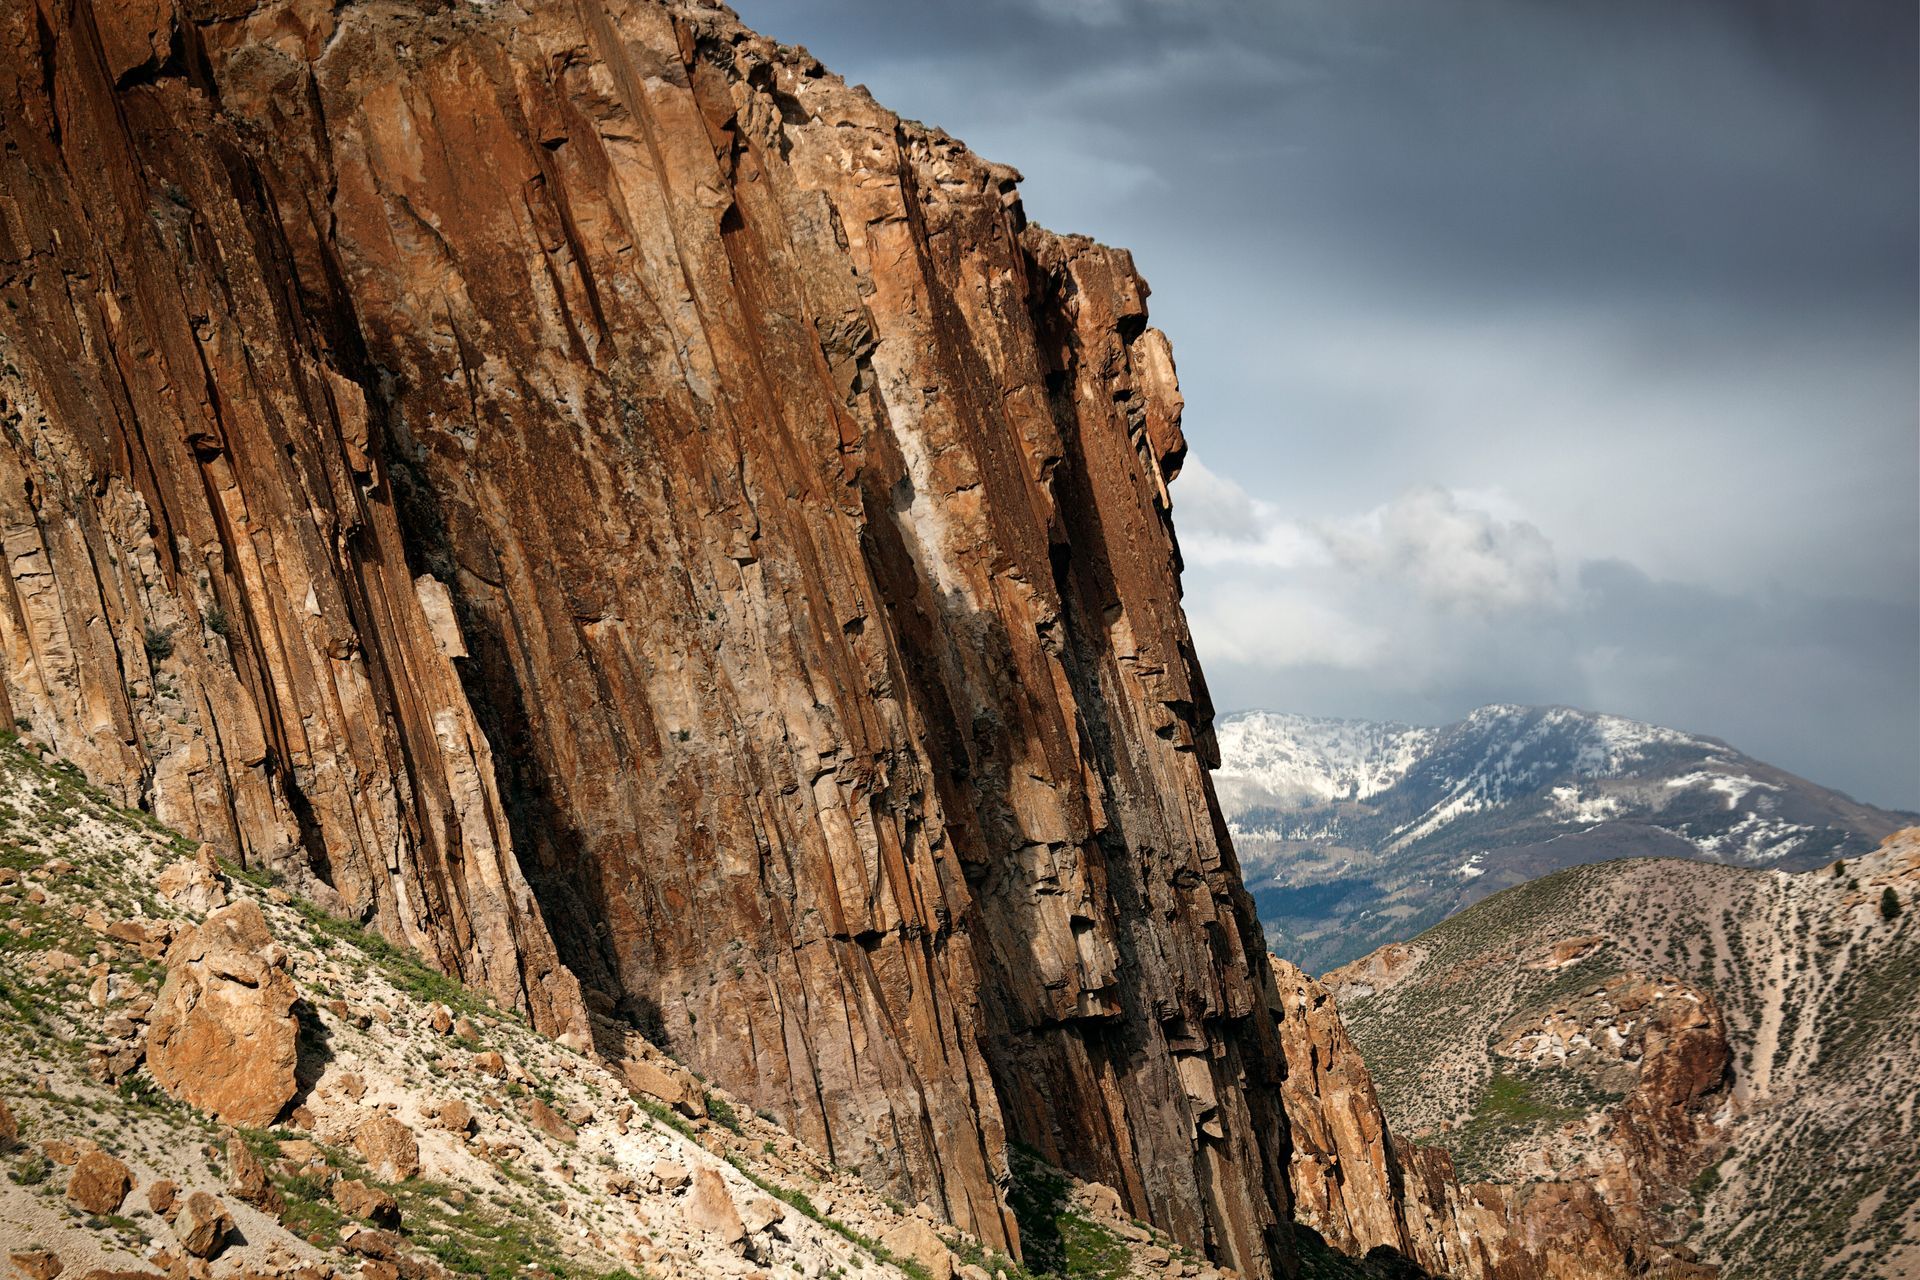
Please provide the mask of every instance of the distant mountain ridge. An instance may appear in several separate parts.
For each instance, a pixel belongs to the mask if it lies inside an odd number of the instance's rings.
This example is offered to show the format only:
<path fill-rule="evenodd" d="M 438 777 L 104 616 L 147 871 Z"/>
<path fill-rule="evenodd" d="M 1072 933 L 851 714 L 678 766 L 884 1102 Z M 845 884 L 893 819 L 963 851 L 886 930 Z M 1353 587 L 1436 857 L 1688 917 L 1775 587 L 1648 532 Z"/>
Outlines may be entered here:
<path fill-rule="evenodd" d="M 1913 817 L 1866 805 L 1760 761 L 1717 739 L 1574 708 L 1495 704 L 1440 728 L 1251 711 L 1223 717 L 1217 728 L 1223 761 L 1214 780 L 1273 947 L 1311 972 L 1343 963 L 1387 942 L 1403 939 L 1493 892 L 1566 866 L 1630 855 L 1661 855 L 1798 871 L 1869 850 Z"/>

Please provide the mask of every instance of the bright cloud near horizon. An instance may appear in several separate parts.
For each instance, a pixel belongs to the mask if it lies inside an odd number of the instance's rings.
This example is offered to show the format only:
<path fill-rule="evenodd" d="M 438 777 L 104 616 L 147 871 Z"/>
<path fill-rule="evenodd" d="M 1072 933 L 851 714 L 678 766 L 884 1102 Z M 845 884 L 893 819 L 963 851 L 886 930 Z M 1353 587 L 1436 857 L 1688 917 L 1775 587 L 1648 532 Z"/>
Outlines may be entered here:
<path fill-rule="evenodd" d="M 1920 160 L 1915 116 L 1917 13 L 1910 0 L 1698 0 L 979 0 L 968 6 L 900 5 L 879 0 L 736 0 L 745 21 L 811 51 L 903 115 L 937 123 L 984 155 L 1020 167 L 1030 217 L 1132 249 L 1180 365 L 1192 458 L 1173 491 L 1195 639 L 1217 704 L 1434 724 L 1488 702 L 1563 702 L 1714 735 L 1776 764 L 1881 805 L 1920 809 Z"/>

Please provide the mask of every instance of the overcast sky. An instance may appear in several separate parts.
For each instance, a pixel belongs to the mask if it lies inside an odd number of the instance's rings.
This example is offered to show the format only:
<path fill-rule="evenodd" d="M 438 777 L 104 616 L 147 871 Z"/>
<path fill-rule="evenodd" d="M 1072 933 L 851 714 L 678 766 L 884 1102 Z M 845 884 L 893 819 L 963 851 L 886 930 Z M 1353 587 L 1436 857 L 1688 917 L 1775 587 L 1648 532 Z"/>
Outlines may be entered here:
<path fill-rule="evenodd" d="M 1192 461 L 1174 491 L 1194 632 L 1219 706 L 1441 723 L 1487 701 L 1564 702 L 1720 736 L 1762 758 L 1879 804 L 1920 809 L 1920 330 L 1916 317 L 1916 7 L 1911 0 L 1270 0 L 1266 4 L 1185 0 L 740 0 L 744 20 L 812 52 L 902 114 L 941 125 L 984 155 L 1020 167 L 1030 217 L 1133 249 L 1181 367 Z"/>

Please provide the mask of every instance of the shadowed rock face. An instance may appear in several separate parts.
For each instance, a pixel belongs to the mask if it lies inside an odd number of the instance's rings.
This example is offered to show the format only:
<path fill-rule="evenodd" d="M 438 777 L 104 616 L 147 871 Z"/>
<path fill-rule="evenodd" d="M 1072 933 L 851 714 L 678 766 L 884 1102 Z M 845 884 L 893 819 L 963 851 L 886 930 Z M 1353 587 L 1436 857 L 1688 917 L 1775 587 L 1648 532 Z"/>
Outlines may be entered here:
<path fill-rule="evenodd" d="M 1184 452 L 1173 363 L 1127 254 L 1025 225 L 1010 172 L 887 112 L 809 59 L 744 31 L 724 9 L 664 4 L 431 5 L 38 0 L 0 15 L 0 397 L 0 520 L 13 590 L 0 606 L 6 708 L 119 795 L 377 925 L 559 1032 L 585 1033 L 587 1007 L 619 1013 L 818 1147 L 998 1244 L 1014 1242 L 1003 1195 L 1008 1135 L 1119 1191 L 1129 1209 L 1253 1275 L 1285 1262 L 1287 1140 L 1264 954 L 1208 781 L 1211 708 L 1186 635 L 1166 487 Z"/>

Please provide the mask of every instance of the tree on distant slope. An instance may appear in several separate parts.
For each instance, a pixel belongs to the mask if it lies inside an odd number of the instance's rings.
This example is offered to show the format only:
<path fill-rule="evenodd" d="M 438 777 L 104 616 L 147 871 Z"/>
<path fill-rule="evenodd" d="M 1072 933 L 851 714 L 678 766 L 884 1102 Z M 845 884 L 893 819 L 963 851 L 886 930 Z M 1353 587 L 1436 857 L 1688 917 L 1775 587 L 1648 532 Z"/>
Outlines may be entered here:
<path fill-rule="evenodd" d="M 1891 921 L 1895 919 L 1901 914 L 1902 908 L 1897 894 L 1892 886 L 1888 886 L 1883 889 L 1880 904 L 1880 912 L 1884 920 Z"/>

